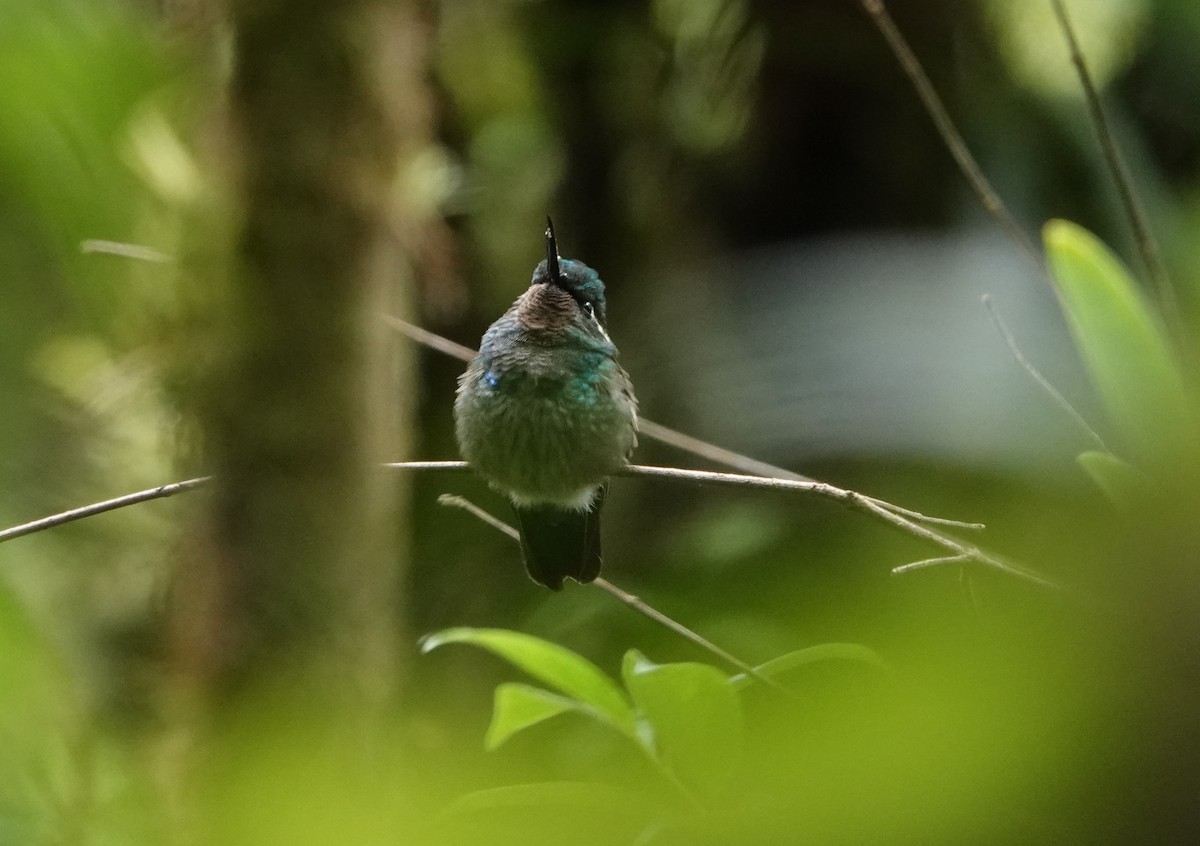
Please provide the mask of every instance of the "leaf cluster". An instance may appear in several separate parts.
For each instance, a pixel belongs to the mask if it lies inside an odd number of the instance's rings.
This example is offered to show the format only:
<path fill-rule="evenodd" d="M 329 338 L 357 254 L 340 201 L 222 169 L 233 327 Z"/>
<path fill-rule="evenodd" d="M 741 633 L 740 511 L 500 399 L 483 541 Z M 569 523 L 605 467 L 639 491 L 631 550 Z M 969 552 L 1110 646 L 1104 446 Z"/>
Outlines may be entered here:
<path fill-rule="evenodd" d="M 421 641 L 425 653 L 450 644 L 466 644 L 494 653 L 546 686 L 541 687 L 519 682 L 505 682 L 496 687 L 492 717 L 484 742 L 488 750 L 496 750 L 515 736 L 562 714 L 576 713 L 602 730 L 617 734 L 648 763 L 664 791 L 647 793 L 619 783 L 560 781 L 498 787 L 461 796 L 446 811 L 445 818 L 458 821 L 517 807 L 529 810 L 600 807 L 631 813 L 643 831 L 694 824 L 715 802 L 725 806 L 741 800 L 739 783 L 746 783 L 747 697 L 754 688 L 820 662 L 855 662 L 882 670 L 885 664 L 873 651 L 855 644 L 825 644 L 784 654 L 756 668 L 756 677 L 740 674 L 730 676 L 715 667 L 697 662 L 656 663 L 634 648 L 624 654 L 619 683 L 582 656 L 554 643 L 516 631 L 457 627 L 432 634 Z M 787 688 L 771 686 L 768 690 L 788 703 L 799 701 Z"/>

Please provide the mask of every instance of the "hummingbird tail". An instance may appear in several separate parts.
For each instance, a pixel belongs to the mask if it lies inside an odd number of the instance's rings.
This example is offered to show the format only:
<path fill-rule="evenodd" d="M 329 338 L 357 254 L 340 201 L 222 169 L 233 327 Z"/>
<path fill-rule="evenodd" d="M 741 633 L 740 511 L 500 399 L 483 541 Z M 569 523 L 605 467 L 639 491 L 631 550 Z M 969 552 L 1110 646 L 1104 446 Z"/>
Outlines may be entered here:
<path fill-rule="evenodd" d="M 564 578 L 571 578 L 581 583 L 591 582 L 599 575 L 601 564 L 600 529 L 600 509 L 604 494 L 603 488 L 589 510 L 585 512 L 561 509 L 550 506 L 516 507 L 523 555 L 527 570 L 532 580 L 553 590 L 561 590 Z"/>

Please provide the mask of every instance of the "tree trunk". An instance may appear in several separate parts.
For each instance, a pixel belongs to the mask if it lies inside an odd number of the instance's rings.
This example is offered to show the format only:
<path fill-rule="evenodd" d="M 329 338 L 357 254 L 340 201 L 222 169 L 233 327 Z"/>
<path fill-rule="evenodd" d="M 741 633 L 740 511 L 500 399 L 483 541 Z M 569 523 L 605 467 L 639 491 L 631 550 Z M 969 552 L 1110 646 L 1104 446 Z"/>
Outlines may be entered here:
<path fill-rule="evenodd" d="M 205 621 L 192 667 L 202 667 L 208 693 L 237 694 L 246 683 L 282 682 L 339 709 L 364 697 L 377 700 L 390 689 L 396 625 L 391 496 L 394 485 L 380 470 L 395 422 L 395 388 L 388 385 L 379 311 L 384 301 L 382 270 L 387 266 L 387 203 L 394 153 L 386 115 L 372 72 L 377 44 L 369 2 L 291 2 L 287 0 L 245 0 L 233 4 L 235 63 L 230 106 L 235 142 L 240 215 L 227 337 L 228 368 L 218 375 L 206 415 L 206 438 L 215 474 Z"/>

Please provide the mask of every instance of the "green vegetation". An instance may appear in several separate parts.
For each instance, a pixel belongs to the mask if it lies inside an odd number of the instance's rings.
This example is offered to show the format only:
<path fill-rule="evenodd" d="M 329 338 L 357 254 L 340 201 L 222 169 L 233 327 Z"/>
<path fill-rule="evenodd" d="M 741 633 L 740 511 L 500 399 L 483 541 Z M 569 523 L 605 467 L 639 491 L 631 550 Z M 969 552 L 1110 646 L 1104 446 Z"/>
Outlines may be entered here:
<path fill-rule="evenodd" d="M 356 0 L 327 4 L 8 0 L 0 5 L 0 529 L 149 487 L 212 474 L 180 493 L 0 541 L 0 846 L 407 844 L 886 844 L 1186 842 L 1197 827 L 1200 568 L 1200 111 L 1200 4 L 1171 0 L 1068 4 L 1170 282 L 1125 216 L 1048 1 L 894 4 L 896 19 L 1017 228 L 1044 235 L 1037 257 L 987 219 L 862 3 L 658 0 L 648 3 Z M 607 500 L 604 582 L 549 593 L 525 578 L 515 544 L 444 493 L 508 520 L 508 505 L 469 472 L 379 468 L 385 462 L 456 458 L 450 412 L 461 361 L 406 338 L 385 314 L 470 346 L 527 283 L 551 211 L 564 253 L 598 268 L 608 287 L 609 326 L 648 418 L 887 503 L 633 475 L 614 477 Z M 745 461 L 649 436 L 634 455 L 636 463 L 751 472 Z M 979 278 L 1057 400 L 985 332 Z M 902 407 L 920 432 L 855 440 Z"/>

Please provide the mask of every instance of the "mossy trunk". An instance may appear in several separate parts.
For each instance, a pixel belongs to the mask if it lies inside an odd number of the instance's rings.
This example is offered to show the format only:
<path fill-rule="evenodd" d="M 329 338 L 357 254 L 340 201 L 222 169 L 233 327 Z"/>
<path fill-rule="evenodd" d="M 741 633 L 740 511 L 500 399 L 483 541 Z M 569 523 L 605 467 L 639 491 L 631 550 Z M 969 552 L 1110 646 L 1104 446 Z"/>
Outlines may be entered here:
<path fill-rule="evenodd" d="M 296 685 L 340 708 L 364 696 L 376 700 L 391 689 L 396 621 L 393 483 L 378 467 L 394 444 L 396 390 L 388 373 L 379 312 L 388 296 L 387 207 L 395 145 L 373 71 L 378 46 L 373 3 L 245 0 L 233 3 L 234 69 L 229 102 L 236 154 L 233 179 L 239 204 L 232 291 L 226 329 L 227 367 L 217 374 L 206 414 L 206 437 L 216 478 L 209 544 L 205 635 L 193 641 L 205 655 L 192 657 L 210 693 L 235 694 L 246 684 Z"/>

